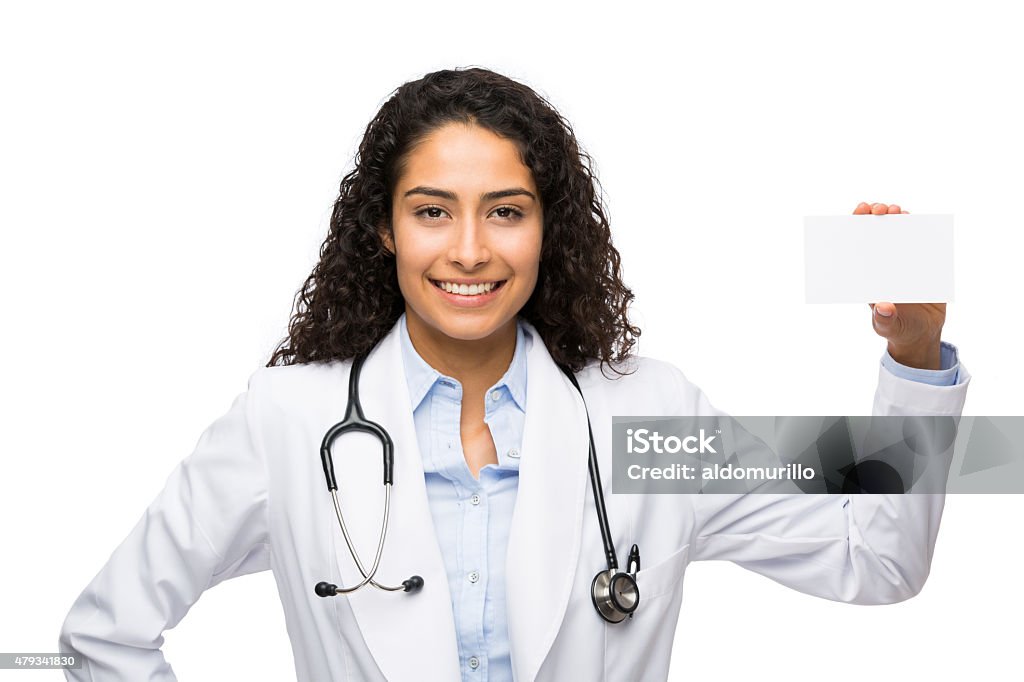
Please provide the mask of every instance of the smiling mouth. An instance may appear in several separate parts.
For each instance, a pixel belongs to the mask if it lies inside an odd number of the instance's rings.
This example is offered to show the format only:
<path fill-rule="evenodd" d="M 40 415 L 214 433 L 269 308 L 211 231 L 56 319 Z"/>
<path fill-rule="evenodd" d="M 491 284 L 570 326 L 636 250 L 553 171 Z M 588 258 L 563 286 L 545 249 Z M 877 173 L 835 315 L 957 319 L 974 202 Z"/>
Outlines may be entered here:
<path fill-rule="evenodd" d="M 469 297 L 490 293 L 502 287 L 507 280 L 502 280 L 477 284 L 459 284 L 451 282 L 434 280 L 430 280 L 433 285 L 447 293 Z"/>

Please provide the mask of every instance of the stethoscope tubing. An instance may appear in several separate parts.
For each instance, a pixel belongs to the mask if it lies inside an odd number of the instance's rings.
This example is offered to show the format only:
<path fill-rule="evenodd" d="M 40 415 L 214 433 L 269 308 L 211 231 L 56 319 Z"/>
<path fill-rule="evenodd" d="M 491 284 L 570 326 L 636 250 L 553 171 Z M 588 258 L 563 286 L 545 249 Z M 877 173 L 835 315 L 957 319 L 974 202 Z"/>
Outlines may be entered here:
<path fill-rule="evenodd" d="M 359 397 L 358 384 L 362 366 L 367 356 L 363 355 L 354 359 L 350 374 L 347 408 L 343 420 L 330 428 L 324 436 L 320 450 L 323 469 L 329 490 L 336 491 L 337 487 L 331 452 L 331 446 L 337 437 L 348 431 L 360 431 L 371 434 L 381 441 L 383 449 L 383 477 L 385 486 L 393 484 L 394 448 L 393 441 L 388 433 L 382 426 L 365 418 Z"/>
<path fill-rule="evenodd" d="M 587 421 L 589 441 L 589 451 L 588 468 L 591 481 L 591 486 L 595 494 L 595 505 L 606 558 L 607 565 L 609 570 L 617 570 L 618 566 L 616 554 L 609 526 L 594 443 L 594 439 L 585 398 L 579 385 L 573 373 L 566 365 L 558 365 L 579 393 L 587 415 Z"/>

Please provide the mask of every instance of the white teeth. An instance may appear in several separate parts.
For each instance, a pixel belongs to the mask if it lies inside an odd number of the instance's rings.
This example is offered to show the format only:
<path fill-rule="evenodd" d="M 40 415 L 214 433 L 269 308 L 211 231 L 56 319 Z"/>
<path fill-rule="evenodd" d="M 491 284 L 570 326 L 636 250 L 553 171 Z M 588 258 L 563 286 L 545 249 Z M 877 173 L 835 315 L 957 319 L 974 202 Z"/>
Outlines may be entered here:
<path fill-rule="evenodd" d="M 491 292 L 496 286 L 498 282 L 493 282 L 478 284 L 459 284 L 447 282 L 438 282 L 438 284 L 445 292 L 468 296 L 473 296 Z"/>

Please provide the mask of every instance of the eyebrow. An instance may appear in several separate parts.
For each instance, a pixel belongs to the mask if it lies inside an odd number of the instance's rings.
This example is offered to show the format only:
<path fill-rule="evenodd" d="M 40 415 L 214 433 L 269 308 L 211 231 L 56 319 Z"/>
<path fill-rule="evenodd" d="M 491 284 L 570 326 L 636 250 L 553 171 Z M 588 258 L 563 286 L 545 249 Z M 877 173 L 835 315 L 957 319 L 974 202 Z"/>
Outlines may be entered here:
<path fill-rule="evenodd" d="M 524 188 L 518 187 L 483 193 L 480 196 L 481 201 L 489 201 L 514 196 L 527 196 L 536 201 L 535 195 Z M 403 198 L 415 194 L 420 194 L 442 198 L 453 201 L 457 201 L 458 197 L 456 193 L 446 190 L 423 186 L 417 186 L 404 193 Z"/>

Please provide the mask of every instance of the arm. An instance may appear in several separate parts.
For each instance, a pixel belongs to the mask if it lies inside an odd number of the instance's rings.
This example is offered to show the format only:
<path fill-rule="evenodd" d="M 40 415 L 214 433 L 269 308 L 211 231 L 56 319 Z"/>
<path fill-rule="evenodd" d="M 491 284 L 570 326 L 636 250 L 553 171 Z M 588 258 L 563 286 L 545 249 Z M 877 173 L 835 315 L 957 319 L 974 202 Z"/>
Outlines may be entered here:
<path fill-rule="evenodd" d="M 269 542 L 267 516 L 267 475 L 261 447 L 253 435 L 254 414 L 253 379 L 249 379 L 249 391 L 236 397 L 230 409 L 203 432 L 194 451 L 172 471 L 164 488 L 97 575 L 74 602 L 59 635 L 60 652 L 75 651 L 84 658 L 81 670 L 66 670 L 68 680 L 176 680 L 160 649 L 164 630 L 174 627 L 205 590 L 228 578 L 269 569 Z"/>
<path fill-rule="evenodd" d="M 870 495 L 781 495 L 769 494 L 723 495 L 695 495 L 696 517 L 694 560 L 729 560 L 799 591 L 838 601 L 866 604 L 898 602 L 919 593 L 927 577 L 944 501 L 942 494 Z M 901 379 L 881 366 L 874 403 L 873 415 L 960 415 L 970 376 L 961 364 L 957 386 L 937 386 Z M 679 373 L 678 379 L 690 393 L 690 414 L 722 414 Z"/>
<path fill-rule="evenodd" d="M 695 559 L 727 559 L 800 591 L 834 600 L 855 603 L 890 603 L 906 599 L 920 592 L 928 575 L 944 503 L 944 494 L 770 495 L 696 495 Z M 884 303 L 871 304 L 873 330 L 888 341 L 881 365 L 872 416 L 949 415 L 960 417 L 971 375 L 959 363 L 955 347 L 940 341 L 946 310 L 945 303 L 901 304 Z M 907 213 L 897 205 L 860 203 L 853 214 L 878 215 Z M 702 392 L 690 387 L 691 414 L 718 414 Z"/>
<path fill-rule="evenodd" d="M 803 592 L 840 601 L 859 603 L 885 603 L 903 600 L 919 592 L 927 578 L 944 503 L 943 494 L 861 495 L 796 495 L 698 496 L 695 558 L 728 559 Z M 971 376 L 960 364 L 955 347 L 940 341 L 946 310 L 945 303 L 905 304 L 871 303 L 873 330 L 889 342 L 881 363 L 872 414 L 881 416 L 938 415 L 960 416 Z M 907 213 L 897 205 L 860 203 L 853 214 L 878 215 Z M 715 410 L 699 390 L 692 407 L 697 410 Z"/>

